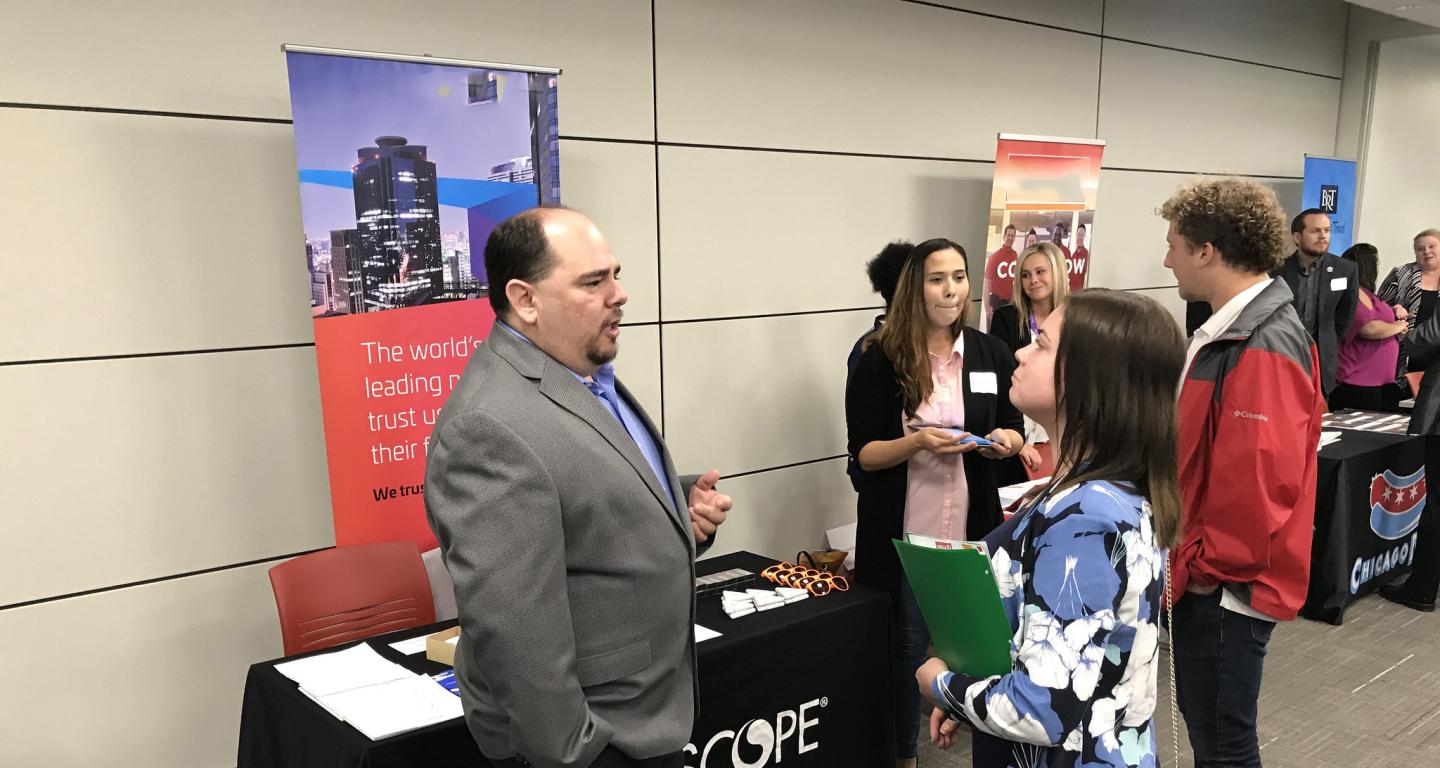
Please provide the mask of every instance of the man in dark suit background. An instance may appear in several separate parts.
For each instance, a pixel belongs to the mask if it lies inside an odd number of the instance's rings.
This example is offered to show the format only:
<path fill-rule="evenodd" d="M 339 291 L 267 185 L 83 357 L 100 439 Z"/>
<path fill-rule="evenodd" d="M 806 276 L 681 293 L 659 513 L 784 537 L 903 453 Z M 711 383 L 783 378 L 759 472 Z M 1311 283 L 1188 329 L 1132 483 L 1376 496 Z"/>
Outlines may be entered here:
<path fill-rule="evenodd" d="M 1296 312 L 1317 346 L 1320 358 L 1323 390 L 1326 396 L 1335 388 L 1338 363 L 1338 345 L 1354 316 L 1358 295 L 1356 265 L 1328 252 L 1331 228 L 1329 216 L 1319 209 L 1311 208 L 1303 211 L 1292 220 L 1292 235 L 1296 248 L 1273 276 L 1284 278 L 1293 293 Z"/>
<path fill-rule="evenodd" d="M 427 513 L 453 578 L 461 631 L 454 662 L 468 727 L 483 753 L 497 766 L 680 768 L 693 725 L 697 698 L 694 639 L 694 559 L 724 519 L 732 501 L 715 489 L 719 473 L 680 480 L 660 434 L 612 369 L 627 294 L 617 280 L 621 268 L 598 228 L 585 216 L 567 209 L 531 209 L 499 224 L 486 242 L 485 259 L 496 322 L 485 343 L 477 350 L 437 421 L 428 456 L 425 493 Z"/>

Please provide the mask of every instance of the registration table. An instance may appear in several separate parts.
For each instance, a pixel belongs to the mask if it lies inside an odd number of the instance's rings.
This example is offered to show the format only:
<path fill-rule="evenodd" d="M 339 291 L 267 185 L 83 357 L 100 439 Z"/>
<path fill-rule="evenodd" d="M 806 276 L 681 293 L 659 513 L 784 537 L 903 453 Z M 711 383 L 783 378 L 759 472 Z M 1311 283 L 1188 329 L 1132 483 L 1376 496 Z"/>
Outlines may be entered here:
<path fill-rule="evenodd" d="M 1345 412 L 1327 416 L 1326 430 L 1341 429 L 1341 439 L 1319 451 L 1315 522 L 1309 590 L 1301 616 L 1339 625 L 1348 604 L 1409 572 L 1414 553 L 1414 531 L 1425 506 L 1424 439 L 1416 436 L 1337 427 L 1337 421 L 1348 417 Z"/>
<path fill-rule="evenodd" d="M 722 634 L 697 645 L 701 711 L 686 752 L 685 764 L 694 768 L 729 768 L 734 765 L 791 766 L 882 765 L 894 759 L 889 674 L 889 600 L 885 594 L 856 585 L 852 589 L 731 620 L 722 611 L 718 595 L 698 600 L 696 623 Z M 373 742 L 302 694 L 294 682 L 273 669 L 278 660 L 252 665 L 247 677 L 242 708 L 238 768 L 294 767 L 383 768 L 486 765 L 461 718 Z M 435 674 L 447 668 L 419 654 L 405 656 L 389 647 L 389 643 L 453 627 L 454 621 L 377 636 L 367 641 L 379 654 L 416 672 Z M 697 562 L 697 576 L 738 568 L 757 573 L 775 561 L 742 551 Z"/>

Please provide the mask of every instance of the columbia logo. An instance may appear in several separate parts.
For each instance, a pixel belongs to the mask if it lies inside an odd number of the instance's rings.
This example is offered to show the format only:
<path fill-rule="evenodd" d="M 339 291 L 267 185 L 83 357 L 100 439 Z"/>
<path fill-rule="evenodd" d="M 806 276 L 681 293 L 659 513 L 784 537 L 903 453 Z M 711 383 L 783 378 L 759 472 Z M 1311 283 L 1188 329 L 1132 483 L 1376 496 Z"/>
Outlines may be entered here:
<path fill-rule="evenodd" d="M 1267 415 L 1259 413 L 1254 413 L 1249 411 L 1236 409 L 1233 414 L 1235 417 L 1260 421 L 1268 423 L 1269 419 Z"/>

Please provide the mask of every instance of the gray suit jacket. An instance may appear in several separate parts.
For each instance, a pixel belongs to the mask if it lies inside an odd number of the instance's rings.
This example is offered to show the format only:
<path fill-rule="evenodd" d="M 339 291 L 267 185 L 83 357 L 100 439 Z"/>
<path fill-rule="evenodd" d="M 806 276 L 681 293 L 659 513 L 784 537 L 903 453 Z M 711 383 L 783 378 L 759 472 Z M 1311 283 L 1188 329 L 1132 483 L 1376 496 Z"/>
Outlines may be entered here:
<path fill-rule="evenodd" d="M 472 359 L 438 419 L 429 447 L 425 492 L 427 515 L 452 573 L 462 632 L 454 661 L 469 728 L 487 758 L 521 756 L 539 768 L 589 765 L 608 743 L 636 759 L 679 751 L 689 740 L 696 708 L 693 620 L 694 538 L 684 505 L 687 494 L 653 425 L 625 388 L 617 383 L 620 394 L 645 421 L 664 457 L 668 487 L 662 487 L 637 445 L 606 407 L 561 363 L 497 325 Z"/>

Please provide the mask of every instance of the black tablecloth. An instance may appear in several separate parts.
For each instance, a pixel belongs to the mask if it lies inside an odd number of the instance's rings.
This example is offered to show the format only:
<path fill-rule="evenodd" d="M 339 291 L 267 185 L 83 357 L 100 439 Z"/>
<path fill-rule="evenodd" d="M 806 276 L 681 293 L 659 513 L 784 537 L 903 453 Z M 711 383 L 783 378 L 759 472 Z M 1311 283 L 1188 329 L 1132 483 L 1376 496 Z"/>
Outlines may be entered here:
<path fill-rule="evenodd" d="M 1424 468 L 1424 438 L 1343 429 L 1342 439 L 1319 452 L 1315 522 L 1310 581 L 1302 616 L 1338 625 L 1342 623 L 1344 611 L 1351 601 L 1407 574 L 1414 555 L 1414 528 L 1385 510 L 1398 506 L 1384 498 L 1388 490 L 1395 499 L 1406 490 L 1406 483 L 1396 482 Z"/>
<path fill-rule="evenodd" d="M 686 765 L 696 768 L 729 768 L 735 755 L 746 764 L 800 766 L 885 765 L 894 759 L 890 682 L 889 598 L 884 593 L 857 586 L 847 593 L 835 593 L 734 620 L 724 616 L 718 596 L 702 598 L 697 603 L 697 623 L 723 635 L 698 644 L 700 713 L 686 751 Z M 299 692 L 296 684 L 273 669 L 277 660 L 252 665 L 247 677 L 242 708 L 238 768 L 285 767 L 387 768 L 447 766 L 488 766 L 460 718 L 375 742 L 341 722 Z M 390 642 L 431 633 L 456 624 L 452 621 L 371 638 L 370 644 L 379 654 L 414 671 L 434 674 L 447 668 L 418 654 L 405 657 L 387 646 Z M 698 576 L 739 567 L 757 573 L 774 561 L 749 553 L 733 553 L 696 563 Z"/>

